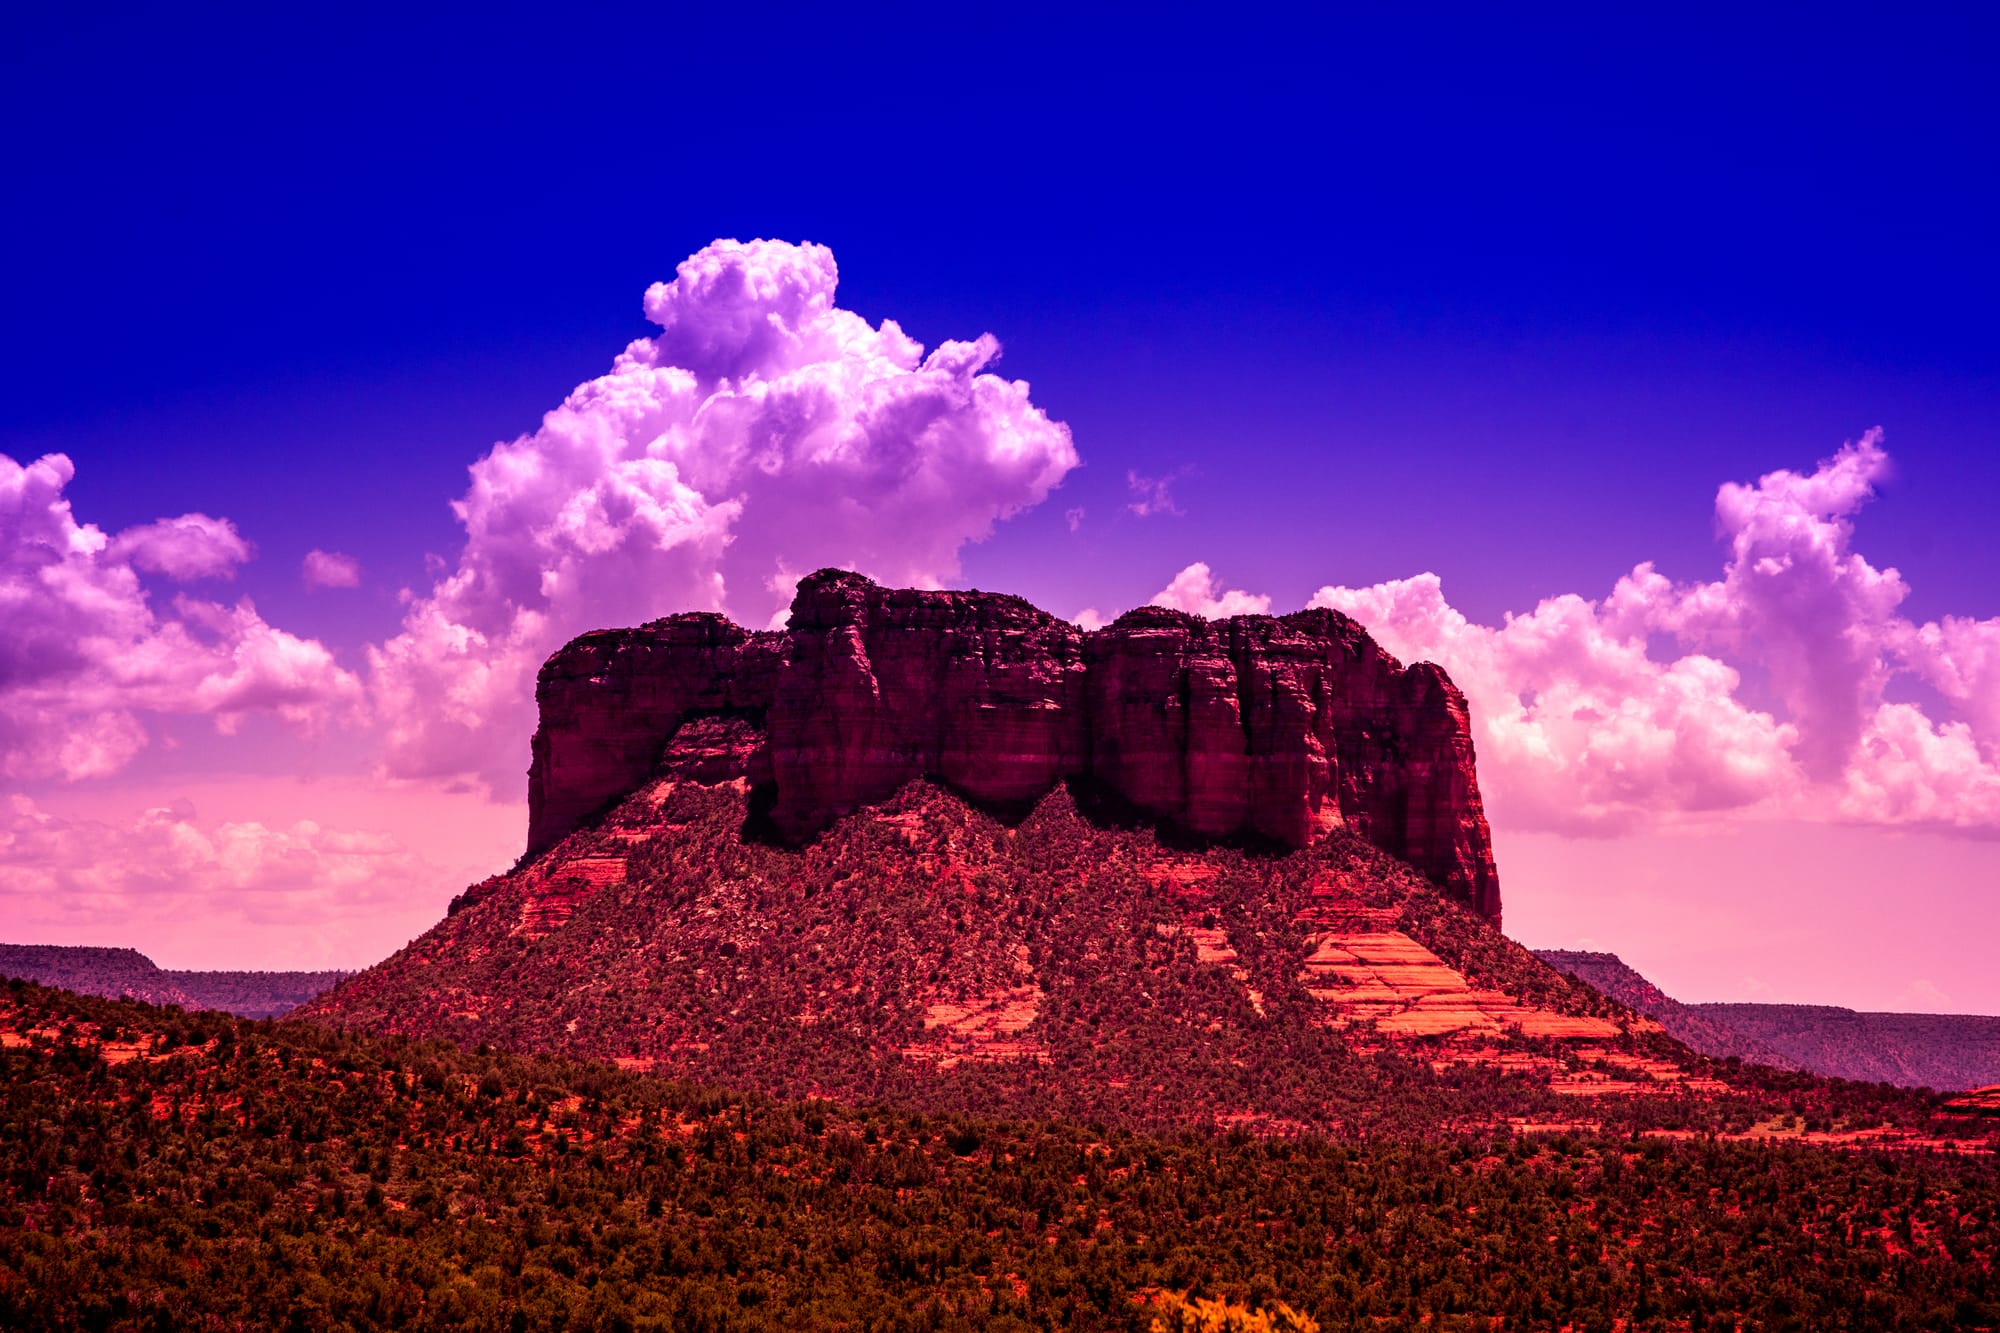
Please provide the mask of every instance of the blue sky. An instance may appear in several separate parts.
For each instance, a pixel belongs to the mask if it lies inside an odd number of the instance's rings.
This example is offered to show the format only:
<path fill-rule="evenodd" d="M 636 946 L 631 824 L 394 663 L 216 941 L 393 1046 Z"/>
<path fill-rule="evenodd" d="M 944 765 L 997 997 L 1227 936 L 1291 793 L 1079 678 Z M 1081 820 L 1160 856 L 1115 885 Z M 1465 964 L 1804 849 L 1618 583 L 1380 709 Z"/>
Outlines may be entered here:
<path fill-rule="evenodd" d="M 1601 553 L 1609 572 L 1632 550 L 1706 560 L 1705 535 L 1682 520 L 1725 477 L 1808 460 L 1879 420 L 1924 502 L 1876 517 L 1874 538 L 1926 591 L 1986 595 L 1965 565 L 1986 563 L 1997 295 L 1995 109 L 1979 67 L 1992 25 L 1971 15 L 1896 25 L 1685 15 L 1673 24 L 1576 12 L 1532 22 L 1442 11 L 1410 24 L 889 13 L 866 25 L 827 15 L 755 22 L 704 11 L 353 19 L 345 8 L 187 12 L 162 6 L 16 23 L 6 67 L 7 173 L 17 184 L 0 446 L 19 457 L 61 447 L 84 463 L 77 490 L 111 524 L 182 505 L 302 538 L 332 509 L 371 564 L 396 569 L 455 535 L 441 504 L 476 449 L 521 430 L 643 325 L 635 294 L 715 236 L 812 238 L 841 256 L 843 304 L 932 341 L 972 328 L 1000 333 L 1009 369 L 1090 443 L 1080 488 L 1193 465 L 1231 512 L 1320 495 L 1300 479 L 1334 473 L 1383 498 L 1428 490 L 1436 522 L 1366 525 L 1324 554 L 1350 566 L 1451 565 L 1470 603 L 1496 611 L 1526 586 L 1555 587 Z M 1650 491 L 1652 527 L 1609 515 L 1551 551 L 1494 550 L 1484 514 L 1535 524 Z"/>

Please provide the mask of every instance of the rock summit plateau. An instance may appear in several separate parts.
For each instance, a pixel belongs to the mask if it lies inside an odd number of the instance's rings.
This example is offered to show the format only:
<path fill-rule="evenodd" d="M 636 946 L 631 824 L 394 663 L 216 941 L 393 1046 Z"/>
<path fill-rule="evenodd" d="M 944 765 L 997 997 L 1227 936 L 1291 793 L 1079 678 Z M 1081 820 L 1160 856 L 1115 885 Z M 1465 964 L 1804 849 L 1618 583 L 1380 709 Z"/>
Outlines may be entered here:
<path fill-rule="evenodd" d="M 656 777 L 749 784 L 755 808 L 781 840 L 802 844 L 858 808 L 888 799 L 911 780 L 930 779 L 999 816 L 1023 813 L 1060 783 L 1197 840 L 1262 842 L 1293 850 L 1345 828 L 1403 860 L 1494 923 L 1500 918 L 1500 888 L 1477 782 L 1466 700 L 1442 669 L 1425 662 L 1406 667 L 1375 644 L 1360 624 L 1330 609 L 1210 621 L 1186 612 L 1145 606 L 1089 632 L 1007 594 L 883 588 L 859 574 L 825 569 L 799 582 L 787 629 L 753 633 L 714 613 L 692 613 L 580 636 L 549 658 L 538 678 L 539 725 L 533 740 L 528 857 L 534 858 Z"/>

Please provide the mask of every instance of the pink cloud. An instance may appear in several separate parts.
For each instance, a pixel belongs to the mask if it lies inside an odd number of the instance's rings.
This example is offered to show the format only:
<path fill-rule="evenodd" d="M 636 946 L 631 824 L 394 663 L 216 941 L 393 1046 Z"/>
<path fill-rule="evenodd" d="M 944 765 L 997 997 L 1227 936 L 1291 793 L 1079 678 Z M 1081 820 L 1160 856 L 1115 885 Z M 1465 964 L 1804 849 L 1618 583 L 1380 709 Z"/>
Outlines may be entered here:
<path fill-rule="evenodd" d="M 1040 502 L 1078 461 L 1068 430 L 1031 404 L 1028 385 L 989 373 L 1001 350 L 992 336 L 943 343 L 928 353 L 890 320 L 876 326 L 834 304 L 838 271 L 825 246 L 718 240 L 646 292 L 645 309 L 661 333 L 628 346 L 605 375 L 581 385 L 530 435 L 497 445 L 471 467 L 471 487 L 455 507 L 467 539 L 456 564 L 410 601 L 401 634 L 370 651 L 373 694 L 385 731 L 390 772 L 405 775 L 474 775 L 508 796 L 522 784 L 535 674 L 546 655 L 577 632 L 692 609 L 721 609 L 755 626 L 781 619 L 798 576 L 826 564 L 854 568 L 890 583 L 933 587 L 958 574 L 959 549 L 990 534 L 995 523 Z"/>
<path fill-rule="evenodd" d="M 1195 562 L 1182 569 L 1167 586 L 1150 600 L 1151 605 L 1181 610 L 1212 619 L 1244 614 L 1267 614 L 1272 599 L 1266 595 L 1251 594 L 1238 590 L 1225 590 L 1205 562 Z"/>
<path fill-rule="evenodd" d="M 63 493 L 75 472 L 67 456 L 50 455 L 26 466 L 0 455 L 0 621 L 0 775 L 10 779 L 56 776 L 74 780 L 116 772 L 148 744 L 145 714 L 207 714 L 225 731 L 251 713 L 270 712 L 308 732 L 337 715 L 352 715 L 364 701 L 359 679 L 339 667 L 324 646 L 267 625 L 246 598 L 230 606 L 180 595 L 161 608 L 141 584 L 140 568 L 182 579 L 227 573 L 248 550 L 228 523 L 195 515 L 129 530 L 115 538 L 76 520 Z"/>
<path fill-rule="evenodd" d="M 1439 579 L 1429 574 L 1363 588 L 1323 587 L 1312 601 L 1354 615 L 1394 653 L 1444 664 L 1472 700 L 1495 813 L 1535 827 L 1598 830 L 1723 811 L 1970 828 L 2000 828 L 2000 620 L 1914 624 L 1895 614 L 1909 589 L 1895 569 L 1877 569 L 1852 548 L 1854 516 L 1890 469 L 1879 431 L 1871 431 L 1807 474 L 1782 471 L 1719 489 L 1715 516 L 1729 551 L 1720 579 L 1677 585 L 1642 563 L 1599 602 L 1565 594 L 1495 627 L 1473 624 L 1447 603 Z M 1914 705 L 1884 701 L 1888 682 L 1904 672 L 1928 680 L 1964 715 L 1938 722 Z M 1782 705 L 1782 717 L 1739 699 L 1742 666 L 1765 673 Z M 1651 635 L 1677 638 L 1684 653 L 1655 657 Z"/>
<path fill-rule="evenodd" d="M 232 578 L 237 567 L 255 554 L 230 521 L 192 513 L 126 529 L 111 539 L 105 553 L 108 559 L 182 582 L 215 578 Z"/>
<path fill-rule="evenodd" d="M 302 578 L 308 590 L 331 589 L 351 589 L 360 586 L 361 571 L 359 562 L 353 557 L 342 553 L 313 549 L 307 553 L 302 562 Z"/>

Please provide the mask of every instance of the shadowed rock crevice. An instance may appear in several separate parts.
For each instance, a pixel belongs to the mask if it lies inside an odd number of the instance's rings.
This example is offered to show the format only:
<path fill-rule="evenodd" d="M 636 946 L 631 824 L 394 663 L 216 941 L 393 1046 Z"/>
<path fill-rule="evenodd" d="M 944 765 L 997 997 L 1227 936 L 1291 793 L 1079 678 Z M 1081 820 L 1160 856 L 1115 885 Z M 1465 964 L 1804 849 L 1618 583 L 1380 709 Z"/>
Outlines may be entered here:
<path fill-rule="evenodd" d="M 759 822 L 793 845 L 924 777 L 997 814 L 1025 811 L 1060 782 L 1194 839 L 1297 848 L 1346 827 L 1414 866 L 1490 919 L 1500 917 L 1499 887 L 1477 785 L 1466 700 L 1437 666 L 1399 664 L 1355 622 L 1329 609 L 1213 621 L 1163 608 L 1143 607 L 1089 633 L 1009 595 L 882 588 L 862 576 L 828 569 L 800 581 L 788 630 L 754 633 L 706 612 L 582 636 L 552 656 L 539 675 L 528 856 L 534 857 L 663 770 L 707 782 L 743 777 L 758 793 Z"/>

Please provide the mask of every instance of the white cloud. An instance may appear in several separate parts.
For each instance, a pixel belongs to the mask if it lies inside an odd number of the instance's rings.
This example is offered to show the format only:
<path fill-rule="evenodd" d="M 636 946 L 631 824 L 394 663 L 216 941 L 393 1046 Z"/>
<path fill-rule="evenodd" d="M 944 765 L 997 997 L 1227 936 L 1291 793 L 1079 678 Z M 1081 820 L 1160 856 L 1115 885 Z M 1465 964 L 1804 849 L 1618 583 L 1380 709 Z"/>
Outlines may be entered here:
<path fill-rule="evenodd" d="M 2000 618 L 1979 620 L 1950 616 L 1918 626 L 1894 622 L 1885 631 L 1899 660 L 1908 668 L 1952 702 L 1965 715 L 1975 735 L 1990 747 L 2000 743 Z"/>
<path fill-rule="evenodd" d="M 1168 585 L 1151 599 L 1150 604 L 1189 612 L 1211 619 L 1224 618 L 1235 615 L 1268 613 L 1272 601 L 1268 595 L 1251 594 L 1238 590 L 1225 590 L 1205 562 L 1195 562 L 1182 569 Z"/>
<path fill-rule="evenodd" d="M 1664 662 L 1649 657 L 1643 628 L 1619 626 L 1605 606 L 1571 595 L 1554 598 L 1496 628 L 1473 624 L 1446 601 L 1439 578 L 1428 573 L 1363 589 L 1323 587 L 1311 601 L 1353 615 L 1387 650 L 1407 660 L 1432 660 L 1444 666 L 1472 703 L 1482 787 L 1496 816 L 1534 827 L 1603 828 L 1647 821 L 1664 814 L 1750 807 L 1797 784 L 1793 728 L 1735 699 L 1739 673 L 1719 659 L 1695 654 Z"/>
<path fill-rule="evenodd" d="M 160 607 L 142 584 L 141 570 L 177 580 L 226 576 L 250 551 L 230 523 L 196 514 L 130 529 L 114 538 L 76 520 L 63 491 L 75 474 L 69 458 L 54 453 L 26 466 L 0 455 L 0 697 L 0 776 L 14 780 L 51 776 L 80 779 L 116 772 L 148 743 L 145 714 L 207 714 L 226 732 L 251 713 L 270 712 L 309 732 L 362 705 L 362 687 L 319 642 L 290 635 L 265 623 L 247 598 L 228 605 L 180 595 Z"/>
<path fill-rule="evenodd" d="M 401 634 L 371 651 L 372 689 L 385 728 L 390 772 L 403 776 L 475 774 L 503 795 L 520 787 L 533 720 L 533 677 L 547 654 L 578 632 L 693 609 L 721 609 L 755 627 L 781 620 L 798 576 L 827 564 L 854 568 L 890 584 L 935 587 L 958 572 L 959 549 L 990 534 L 995 522 L 1040 502 L 1078 461 L 1068 431 L 1030 403 L 1027 384 L 987 372 L 1001 350 L 990 334 L 925 350 L 890 320 L 876 326 L 834 304 L 838 269 L 824 246 L 716 241 L 646 293 L 645 310 L 662 332 L 629 345 L 605 375 L 580 386 L 530 435 L 498 445 L 472 466 L 472 486 L 455 507 L 467 537 L 457 564 L 410 602 Z"/>
<path fill-rule="evenodd" d="M 342 553 L 313 549 L 302 560 L 302 578 L 308 590 L 331 589 L 351 589 L 360 586 L 361 570 L 359 562 L 353 557 Z"/>
<path fill-rule="evenodd" d="M 143 571 L 164 575 L 177 581 L 233 577 L 237 566 L 249 560 L 255 552 L 230 521 L 192 513 L 126 529 L 112 539 L 105 553 L 110 561 L 127 563 Z"/>
<path fill-rule="evenodd" d="M 1889 470 L 1878 431 L 1871 431 L 1807 474 L 1782 471 L 1719 489 L 1715 514 L 1729 553 L 1720 579 L 1677 585 L 1643 563 L 1599 601 L 1560 595 L 1496 627 L 1474 624 L 1450 606 L 1434 574 L 1360 588 L 1325 587 L 1312 600 L 1355 616 L 1394 654 L 1444 665 L 1472 701 L 1483 777 L 1495 814 L 1536 827 L 1606 829 L 1684 815 L 1726 811 L 1972 828 L 2000 828 L 2000 621 L 1947 620 L 1918 626 L 1895 614 L 1909 589 L 1895 569 L 1877 569 L 1852 548 L 1854 516 Z M 1886 702 L 1884 688 L 1900 672 L 1931 682 L 1964 716 L 1937 721 L 1913 704 Z M 1763 671 L 1782 705 L 1782 716 L 1743 702 L 1739 667 Z M 1651 644 L 1659 634 L 1679 640 L 1682 655 L 1655 656 Z"/>
<path fill-rule="evenodd" d="M 1890 470 L 1877 430 L 1846 446 L 1809 476 L 1778 470 L 1752 486 L 1732 483 L 1721 486 L 1716 502 L 1717 525 L 1730 546 L 1722 580 L 1676 588 L 1643 565 L 1614 598 L 1614 612 L 1765 668 L 1800 734 L 1794 753 L 1815 778 L 1837 775 L 1858 742 L 1892 669 L 1883 651 L 1884 631 L 1908 590 L 1896 570 L 1877 570 L 1851 548 L 1852 517 Z"/>

